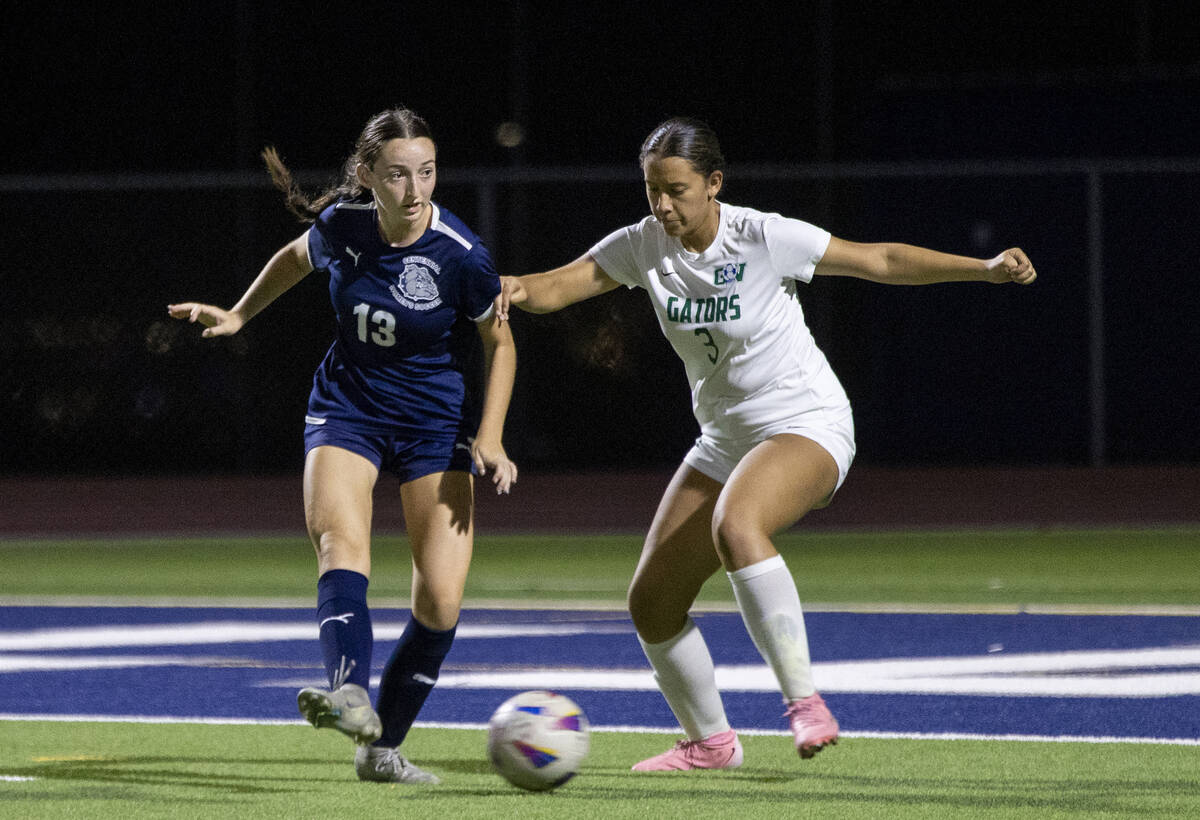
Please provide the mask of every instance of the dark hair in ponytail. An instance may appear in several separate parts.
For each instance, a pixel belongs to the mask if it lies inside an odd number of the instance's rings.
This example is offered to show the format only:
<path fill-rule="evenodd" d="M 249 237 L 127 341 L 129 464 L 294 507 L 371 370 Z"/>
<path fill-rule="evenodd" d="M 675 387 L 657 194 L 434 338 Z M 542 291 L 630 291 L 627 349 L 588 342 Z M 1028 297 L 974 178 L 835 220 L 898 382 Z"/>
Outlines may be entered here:
<path fill-rule="evenodd" d="M 365 191 L 358 182 L 355 171 L 358 164 L 373 165 L 384 144 L 392 139 L 413 139 L 423 137 L 433 139 L 431 130 L 425 120 L 411 110 L 404 108 L 393 108 L 374 115 L 367 123 L 356 141 L 354 151 L 344 162 L 340 183 L 329 187 L 312 199 L 300 189 L 274 147 L 266 147 L 261 154 L 273 182 L 285 195 L 287 208 L 303 222 L 313 222 L 326 207 L 339 199 L 357 197 Z"/>
<path fill-rule="evenodd" d="M 663 122 L 654 129 L 643 143 L 639 157 L 639 164 L 644 164 L 646 157 L 652 155 L 662 158 L 679 157 L 689 162 L 695 171 L 707 177 L 714 171 L 723 171 L 725 163 L 716 134 L 706 123 L 696 119 L 684 117 L 674 117 Z"/>

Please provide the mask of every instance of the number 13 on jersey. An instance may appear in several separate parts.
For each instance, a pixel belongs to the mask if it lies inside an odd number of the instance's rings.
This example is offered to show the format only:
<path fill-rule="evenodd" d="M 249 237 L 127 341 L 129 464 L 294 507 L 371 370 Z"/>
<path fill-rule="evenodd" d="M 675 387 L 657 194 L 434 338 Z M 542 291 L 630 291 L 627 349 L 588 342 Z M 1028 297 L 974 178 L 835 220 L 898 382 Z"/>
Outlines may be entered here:
<path fill-rule="evenodd" d="M 353 313 L 357 318 L 357 334 L 360 341 L 365 342 L 370 341 L 382 347 L 389 347 L 395 345 L 396 341 L 395 333 L 396 321 L 394 314 L 382 309 L 378 309 L 371 313 L 369 318 L 374 328 L 369 330 L 368 323 L 369 305 L 365 303 L 360 303 L 354 307 Z"/>

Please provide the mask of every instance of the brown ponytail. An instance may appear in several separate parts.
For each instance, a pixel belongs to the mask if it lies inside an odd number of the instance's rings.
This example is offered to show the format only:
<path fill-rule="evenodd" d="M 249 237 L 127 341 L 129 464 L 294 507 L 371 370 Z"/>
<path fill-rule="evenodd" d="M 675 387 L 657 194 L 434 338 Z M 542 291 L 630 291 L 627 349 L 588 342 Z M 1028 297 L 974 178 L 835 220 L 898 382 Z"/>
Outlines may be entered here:
<path fill-rule="evenodd" d="M 360 163 L 371 167 L 384 144 L 392 139 L 413 139 L 423 137 L 432 140 L 432 132 L 424 119 L 407 108 L 394 108 L 376 114 L 369 120 L 357 139 L 354 152 L 344 162 L 340 182 L 327 188 L 313 199 L 301 190 L 274 147 L 266 147 L 261 154 L 274 185 L 284 193 L 287 209 L 303 222 L 313 222 L 326 207 L 340 199 L 358 197 L 365 191 L 357 181 L 356 168 Z"/>

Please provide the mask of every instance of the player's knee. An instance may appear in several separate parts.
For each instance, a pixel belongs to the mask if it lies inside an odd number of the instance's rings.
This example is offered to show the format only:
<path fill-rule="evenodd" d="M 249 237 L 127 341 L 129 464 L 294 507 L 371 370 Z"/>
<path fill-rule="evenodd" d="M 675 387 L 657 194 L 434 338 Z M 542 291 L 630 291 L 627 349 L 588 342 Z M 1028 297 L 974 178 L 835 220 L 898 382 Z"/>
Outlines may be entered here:
<path fill-rule="evenodd" d="M 655 636 L 661 631 L 659 624 L 663 617 L 660 597 L 655 594 L 651 584 L 646 583 L 644 579 L 635 578 L 629 588 L 627 596 L 627 606 L 632 621 L 639 635 L 648 640 L 647 636 Z"/>
<path fill-rule="evenodd" d="M 417 573 L 413 589 L 413 612 L 418 621 L 431 629 L 446 630 L 455 626 L 459 620 L 465 587 L 466 572 L 440 573 L 427 571 Z"/>
<path fill-rule="evenodd" d="M 653 596 L 648 594 L 647 586 L 639 577 L 635 577 L 628 588 L 627 595 L 627 607 L 635 627 L 641 633 L 642 625 L 648 623 L 653 616 Z"/>
<path fill-rule="evenodd" d="M 432 630 L 441 631 L 449 630 L 456 626 L 459 621 L 461 610 L 457 601 L 438 601 L 432 603 L 428 603 L 423 606 L 414 606 L 413 613 L 417 620 L 423 625 Z"/>
<path fill-rule="evenodd" d="M 765 539 L 770 539 L 763 527 L 749 517 L 719 506 L 714 515 L 712 532 L 715 546 L 724 567 L 740 566 L 744 557 L 756 551 Z"/>
<path fill-rule="evenodd" d="M 653 644 L 668 640 L 678 634 L 686 624 L 689 606 L 667 594 L 662 585 L 635 578 L 630 587 L 627 597 L 627 604 L 631 619 L 640 638 L 647 643 Z"/>
<path fill-rule="evenodd" d="M 321 574 L 332 569 L 349 569 L 367 574 L 370 564 L 369 543 L 363 543 L 362 539 L 354 538 L 336 530 L 326 530 L 316 531 L 310 527 L 310 538 L 314 546 Z"/>

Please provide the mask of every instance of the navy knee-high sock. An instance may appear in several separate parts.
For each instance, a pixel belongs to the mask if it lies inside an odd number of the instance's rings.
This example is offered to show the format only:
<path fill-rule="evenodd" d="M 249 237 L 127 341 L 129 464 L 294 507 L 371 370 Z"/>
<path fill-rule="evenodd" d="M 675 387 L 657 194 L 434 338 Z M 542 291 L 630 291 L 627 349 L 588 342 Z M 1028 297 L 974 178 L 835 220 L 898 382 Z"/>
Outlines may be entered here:
<path fill-rule="evenodd" d="M 377 709 L 383 725 L 383 733 L 374 745 L 382 747 L 396 747 L 402 743 L 437 679 L 441 665 L 453 642 L 456 627 L 443 631 L 429 629 L 411 617 L 383 673 L 378 698 Z"/>
<path fill-rule="evenodd" d="M 349 570 L 334 569 L 324 573 L 318 581 L 318 602 L 317 615 L 323 658 L 331 689 L 335 689 L 347 682 L 357 684 L 365 689 L 369 687 L 373 638 L 373 633 L 366 598 L 368 579 L 360 573 Z"/>

